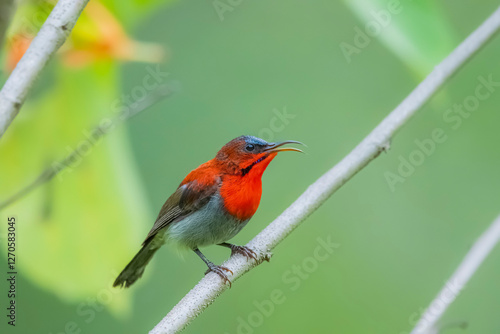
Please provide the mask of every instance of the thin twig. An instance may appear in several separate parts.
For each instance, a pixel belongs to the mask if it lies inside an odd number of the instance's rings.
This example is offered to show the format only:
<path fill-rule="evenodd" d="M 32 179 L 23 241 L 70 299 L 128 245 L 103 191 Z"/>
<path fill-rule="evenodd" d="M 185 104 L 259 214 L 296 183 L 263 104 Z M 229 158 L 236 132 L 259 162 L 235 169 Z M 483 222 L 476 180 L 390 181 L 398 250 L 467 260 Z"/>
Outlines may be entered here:
<path fill-rule="evenodd" d="M 247 245 L 259 254 L 259 262 L 263 261 L 268 253 L 282 241 L 302 222 L 331 196 L 334 192 L 387 148 L 392 137 L 422 105 L 424 105 L 437 90 L 442 87 L 446 80 L 452 75 L 477 51 L 485 44 L 500 27 L 500 7 L 490 17 L 431 72 L 423 82 L 419 84 L 403 102 L 393 111 L 351 152 L 340 162 L 315 182 L 289 207 L 276 219 L 252 240 Z M 208 273 L 149 333 L 154 334 L 174 333 L 181 331 L 219 296 L 227 287 L 215 273 Z M 233 282 L 258 264 L 253 261 L 247 261 L 243 256 L 235 255 L 223 264 L 235 274 L 231 277 Z"/>
<path fill-rule="evenodd" d="M 500 217 L 499 215 L 490 226 L 478 239 L 466 255 L 459 266 L 437 296 L 426 310 L 411 333 L 414 334 L 422 334 L 437 333 L 438 329 L 436 325 L 438 320 L 440 319 L 447 309 L 464 288 L 467 283 L 500 240 Z"/>
<path fill-rule="evenodd" d="M 98 126 L 94 127 L 91 132 L 93 139 L 91 144 L 99 143 L 101 138 L 107 134 L 121 122 L 123 122 L 143 111 L 174 93 L 177 87 L 170 87 L 166 85 L 162 85 L 142 100 L 128 107 L 126 111 L 108 119 L 108 122 L 100 122 Z M 80 155 L 77 147 L 63 159 L 59 161 L 55 161 L 47 168 L 32 182 L 5 200 L 0 202 L 0 210 L 12 204 L 40 186 L 54 178 L 68 167 L 72 165 L 72 161 L 78 160 Z"/>
<path fill-rule="evenodd" d="M 37 77 L 54 54 L 65 41 L 75 24 L 80 14 L 85 7 L 89 0 L 59 0 L 56 5 L 14 70 L 11 74 L 0 92 L 0 139 L 18 113 Z"/>

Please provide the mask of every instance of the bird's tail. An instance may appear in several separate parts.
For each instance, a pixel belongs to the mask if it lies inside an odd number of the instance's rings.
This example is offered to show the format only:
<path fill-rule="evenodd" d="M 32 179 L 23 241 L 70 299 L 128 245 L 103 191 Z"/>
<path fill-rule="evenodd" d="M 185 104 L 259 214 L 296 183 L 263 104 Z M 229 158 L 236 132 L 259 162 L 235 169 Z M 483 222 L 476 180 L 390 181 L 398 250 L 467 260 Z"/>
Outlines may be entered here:
<path fill-rule="evenodd" d="M 160 247 L 157 242 L 153 242 L 155 238 L 151 238 L 148 240 L 146 240 L 141 249 L 119 275 L 113 284 L 113 287 L 122 286 L 129 287 L 138 279 L 142 276 L 146 266 L 149 262 L 155 253 Z"/>

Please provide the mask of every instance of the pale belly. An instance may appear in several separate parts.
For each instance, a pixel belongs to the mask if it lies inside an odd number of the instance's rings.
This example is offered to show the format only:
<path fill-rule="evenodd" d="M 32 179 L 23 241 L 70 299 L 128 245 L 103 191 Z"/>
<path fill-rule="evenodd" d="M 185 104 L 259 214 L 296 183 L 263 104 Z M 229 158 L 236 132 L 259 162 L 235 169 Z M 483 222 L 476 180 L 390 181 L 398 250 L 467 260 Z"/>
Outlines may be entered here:
<path fill-rule="evenodd" d="M 179 221 L 171 223 L 166 230 L 166 241 L 175 243 L 182 247 L 186 247 L 192 249 L 205 246 L 222 243 L 227 241 L 233 237 L 245 226 L 248 221 L 241 221 L 233 218 L 222 210 L 222 199 L 218 196 L 213 196 L 211 200 L 203 208 L 183 219 Z"/>

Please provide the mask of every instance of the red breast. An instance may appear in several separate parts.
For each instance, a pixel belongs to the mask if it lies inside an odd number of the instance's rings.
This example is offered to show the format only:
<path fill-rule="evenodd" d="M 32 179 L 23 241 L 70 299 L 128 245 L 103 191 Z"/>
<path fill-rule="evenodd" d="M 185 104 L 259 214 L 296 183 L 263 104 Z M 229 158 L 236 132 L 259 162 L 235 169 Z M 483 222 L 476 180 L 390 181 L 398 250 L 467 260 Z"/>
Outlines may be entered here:
<path fill-rule="evenodd" d="M 250 161 L 246 161 L 240 165 L 232 164 L 228 164 L 217 159 L 213 159 L 203 164 L 196 169 L 189 173 L 187 177 L 183 180 L 180 186 L 190 182 L 195 181 L 200 188 L 212 186 L 216 183 L 220 183 L 219 194 L 223 200 L 225 210 L 229 214 L 242 221 L 250 219 L 255 213 L 259 206 L 262 192 L 262 175 L 269 164 L 278 153 L 271 153 L 267 155 L 263 154 Z M 259 161 L 260 157 L 263 160 Z"/>
<path fill-rule="evenodd" d="M 262 192 L 262 175 L 269 164 L 278 153 L 273 153 L 268 155 L 261 161 L 255 164 L 247 174 L 225 175 L 222 179 L 222 185 L 220 189 L 220 194 L 224 201 L 224 206 L 228 213 L 240 220 L 245 221 L 251 218 L 255 213 L 259 206 Z"/>

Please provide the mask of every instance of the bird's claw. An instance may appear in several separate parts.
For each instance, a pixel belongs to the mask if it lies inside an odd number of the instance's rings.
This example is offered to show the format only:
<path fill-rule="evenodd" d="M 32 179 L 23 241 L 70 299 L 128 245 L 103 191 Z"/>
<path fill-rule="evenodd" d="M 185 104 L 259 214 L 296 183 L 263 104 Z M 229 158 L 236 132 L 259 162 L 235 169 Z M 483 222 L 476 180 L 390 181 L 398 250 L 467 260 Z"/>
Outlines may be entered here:
<path fill-rule="evenodd" d="M 210 266 L 208 270 L 205 273 L 205 275 L 209 273 L 209 272 L 213 272 L 219 276 L 224 282 L 225 283 L 229 283 L 231 289 L 232 284 L 231 282 L 225 273 L 226 272 L 232 273 L 230 274 L 233 275 L 233 272 L 229 269 L 225 267 L 216 265 L 212 265 L 214 266 Z"/>
<path fill-rule="evenodd" d="M 254 259 L 256 262 L 257 260 L 257 253 L 248 247 L 244 246 L 237 246 L 235 245 L 231 247 L 231 256 L 235 254 L 240 254 L 244 256 L 248 259 Z"/>

